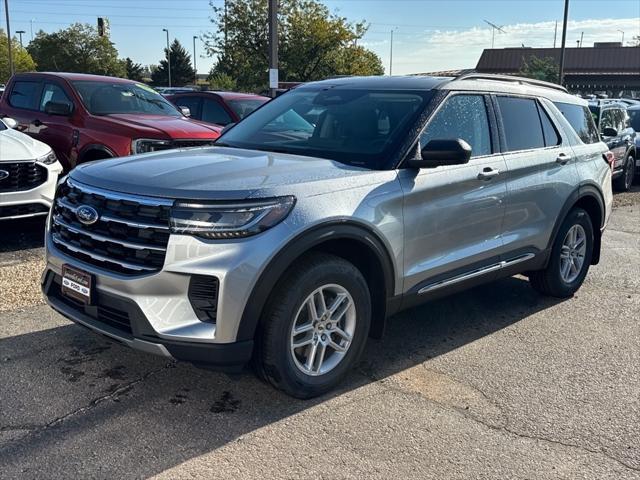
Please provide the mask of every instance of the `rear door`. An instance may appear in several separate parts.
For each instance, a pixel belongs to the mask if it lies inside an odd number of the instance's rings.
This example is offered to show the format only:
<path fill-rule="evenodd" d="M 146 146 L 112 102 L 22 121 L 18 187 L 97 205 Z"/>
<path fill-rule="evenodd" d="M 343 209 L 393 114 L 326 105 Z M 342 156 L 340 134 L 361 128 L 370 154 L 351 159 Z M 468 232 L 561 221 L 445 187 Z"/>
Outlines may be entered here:
<path fill-rule="evenodd" d="M 579 184 L 574 153 L 566 133 L 554 123 L 548 110 L 551 106 L 531 97 L 496 95 L 494 99 L 498 116 L 502 149 L 508 170 L 505 176 L 508 191 L 503 232 L 506 256 L 535 254 L 547 248 L 554 225 L 567 199 Z"/>
<path fill-rule="evenodd" d="M 472 148 L 472 157 L 468 164 L 417 170 L 405 169 L 399 171 L 399 177 L 404 193 L 405 252 L 404 257 L 405 278 L 404 291 L 411 294 L 424 294 L 467 278 L 471 275 L 491 277 L 494 270 L 490 266 L 498 264 L 503 246 L 501 232 L 504 214 L 504 204 L 507 192 L 505 178 L 506 165 L 497 145 L 497 133 L 492 108 L 488 96 L 483 94 L 453 93 L 446 99 L 429 121 L 420 138 L 421 147 L 434 139 L 464 139 Z"/>

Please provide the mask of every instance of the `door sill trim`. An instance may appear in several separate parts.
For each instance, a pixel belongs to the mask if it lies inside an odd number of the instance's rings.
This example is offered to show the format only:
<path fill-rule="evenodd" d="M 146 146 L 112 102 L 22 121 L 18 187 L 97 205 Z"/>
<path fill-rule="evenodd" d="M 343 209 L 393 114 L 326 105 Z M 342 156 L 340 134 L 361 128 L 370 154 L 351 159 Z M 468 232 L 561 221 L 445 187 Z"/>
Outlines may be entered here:
<path fill-rule="evenodd" d="M 535 257 L 534 253 L 528 253 L 517 257 L 471 271 L 451 278 L 427 285 L 418 291 L 418 296 L 441 288 L 459 283 L 468 280 L 493 272 L 506 268 L 511 266 L 531 259 Z"/>

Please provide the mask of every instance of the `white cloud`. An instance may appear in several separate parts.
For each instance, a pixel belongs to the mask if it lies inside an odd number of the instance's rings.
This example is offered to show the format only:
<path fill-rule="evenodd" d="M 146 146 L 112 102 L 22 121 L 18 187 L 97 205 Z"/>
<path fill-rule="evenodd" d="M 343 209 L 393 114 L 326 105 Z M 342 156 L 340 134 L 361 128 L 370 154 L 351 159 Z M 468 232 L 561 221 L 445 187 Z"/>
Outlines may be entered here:
<path fill-rule="evenodd" d="M 394 42 L 394 74 L 401 74 L 474 67 L 484 49 L 491 47 L 491 28 L 475 28 L 459 31 L 437 31 L 417 34 L 412 38 L 405 35 L 399 43 Z M 567 30 L 567 47 L 574 47 L 584 31 L 583 47 L 591 47 L 594 42 L 611 41 L 621 41 L 621 34 L 618 30 L 625 31 L 625 44 L 634 36 L 640 34 L 640 18 L 570 21 Z M 503 26 L 504 33 L 495 33 L 495 48 L 519 47 L 523 44 L 528 47 L 553 47 L 555 21 L 534 23 L 521 23 Z M 388 68 L 388 58 L 389 40 L 377 42 L 369 42 L 368 45 L 379 54 Z M 559 21 L 556 46 L 560 46 L 562 25 Z"/>

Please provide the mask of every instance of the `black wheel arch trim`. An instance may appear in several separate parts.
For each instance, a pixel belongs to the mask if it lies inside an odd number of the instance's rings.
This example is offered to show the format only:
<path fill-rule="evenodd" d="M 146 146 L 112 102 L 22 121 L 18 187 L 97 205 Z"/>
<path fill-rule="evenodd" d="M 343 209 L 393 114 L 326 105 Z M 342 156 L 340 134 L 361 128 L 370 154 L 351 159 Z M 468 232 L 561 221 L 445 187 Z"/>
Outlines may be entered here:
<path fill-rule="evenodd" d="M 393 297 L 395 290 L 395 270 L 393 261 L 388 248 L 378 234 L 367 226 L 352 220 L 337 220 L 315 226 L 297 235 L 276 253 L 266 266 L 255 284 L 245 305 L 235 341 L 240 341 L 253 339 L 263 310 L 273 289 L 282 276 L 295 260 L 309 251 L 327 241 L 344 239 L 355 240 L 368 245 L 378 258 L 383 271 L 385 281 L 386 303 Z"/>
<path fill-rule="evenodd" d="M 594 244 L 592 260 L 591 264 L 595 264 L 599 263 L 601 243 L 601 233 L 604 226 L 606 211 L 604 198 L 600 188 L 596 183 L 589 181 L 583 183 L 573 191 L 565 202 L 555 223 L 547 247 L 551 251 L 558 232 L 567 215 L 577 202 L 583 198 L 590 197 L 596 200 L 600 209 L 601 221 L 600 225 L 594 225 Z"/>
<path fill-rule="evenodd" d="M 84 158 L 88 152 L 93 151 L 100 151 L 107 154 L 112 158 L 117 156 L 115 152 L 108 147 L 102 144 L 88 144 L 83 147 L 79 153 L 78 157 L 80 162 L 84 162 Z"/>

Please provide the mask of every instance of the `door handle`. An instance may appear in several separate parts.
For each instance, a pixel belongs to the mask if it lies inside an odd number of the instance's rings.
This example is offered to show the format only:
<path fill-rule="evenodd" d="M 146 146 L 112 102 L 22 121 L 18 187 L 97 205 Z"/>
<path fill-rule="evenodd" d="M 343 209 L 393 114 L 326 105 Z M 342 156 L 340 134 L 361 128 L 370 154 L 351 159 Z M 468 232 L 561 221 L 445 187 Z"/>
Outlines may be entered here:
<path fill-rule="evenodd" d="M 494 169 L 490 167 L 485 167 L 482 171 L 478 173 L 477 178 L 480 180 L 489 180 L 494 177 L 498 176 L 501 172 L 497 169 Z"/>
<path fill-rule="evenodd" d="M 571 159 L 572 158 L 568 155 L 564 153 L 560 153 L 557 157 L 556 159 L 556 163 L 563 165 L 567 164 Z"/>

